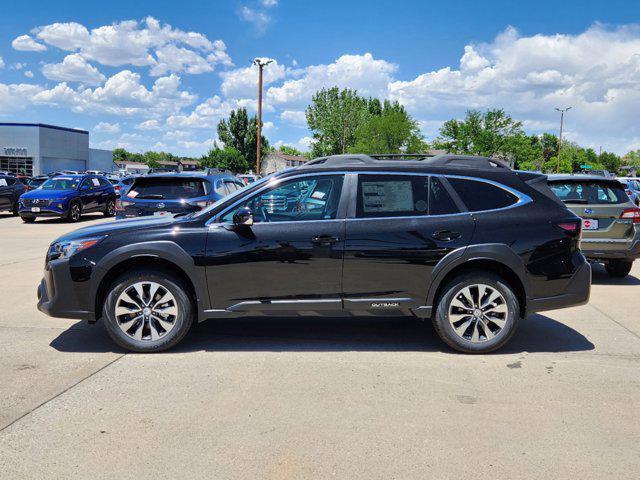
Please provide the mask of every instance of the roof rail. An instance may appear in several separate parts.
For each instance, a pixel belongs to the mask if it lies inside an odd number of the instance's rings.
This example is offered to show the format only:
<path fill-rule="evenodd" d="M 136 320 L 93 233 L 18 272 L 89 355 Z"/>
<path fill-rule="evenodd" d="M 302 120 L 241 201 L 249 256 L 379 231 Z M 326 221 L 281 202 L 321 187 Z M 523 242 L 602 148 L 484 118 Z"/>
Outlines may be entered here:
<path fill-rule="evenodd" d="M 433 166 L 442 166 L 457 167 L 475 169 L 490 169 L 497 168 L 510 169 L 510 167 L 502 160 L 480 156 L 445 154 L 434 155 L 424 154 L 375 154 L 371 155 L 359 154 L 341 154 L 322 157 L 317 158 L 309 161 L 299 168 L 311 167 L 323 165 L 375 165 L 386 160 L 392 160 L 405 158 Z"/>
<path fill-rule="evenodd" d="M 424 159 L 425 162 L 435 166 L 448 166 L 455 167 L 478 168 L 484 169 L 491 168 L 499 168 L 510 169 L 509 165 L 505 162 L 498 159 L 481 156 L 466 155 L 446 154 L 441 154 L 430 158 Z"/>

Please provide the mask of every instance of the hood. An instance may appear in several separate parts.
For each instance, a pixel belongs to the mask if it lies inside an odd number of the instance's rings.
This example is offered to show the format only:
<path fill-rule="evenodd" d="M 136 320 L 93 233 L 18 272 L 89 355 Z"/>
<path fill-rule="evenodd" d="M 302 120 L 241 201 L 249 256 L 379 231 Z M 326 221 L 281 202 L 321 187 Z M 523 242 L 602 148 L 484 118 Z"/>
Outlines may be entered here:
<path fill-rule="evenodd" d="M 74 190 L 51 190 L 33 189 L 23 194 L 21 198 L 36 199 L 50 199 L 65 198 L 73 195 L 78 191 Z"/>
<path fill-rule="evenodd" d="M 157 227 L 165 225 L 169 225 L 177 221 L 172 217 L 141 217 L 141 219 L 137 219 L 117 221 L 113 221 L 101 224 L 81 228 L 66 234 L 56 239 L 54 243 L 61 241 L 68 241 L 83 238 L 97 237 L 116 234 L 133 229 L 140 229 Z"/>

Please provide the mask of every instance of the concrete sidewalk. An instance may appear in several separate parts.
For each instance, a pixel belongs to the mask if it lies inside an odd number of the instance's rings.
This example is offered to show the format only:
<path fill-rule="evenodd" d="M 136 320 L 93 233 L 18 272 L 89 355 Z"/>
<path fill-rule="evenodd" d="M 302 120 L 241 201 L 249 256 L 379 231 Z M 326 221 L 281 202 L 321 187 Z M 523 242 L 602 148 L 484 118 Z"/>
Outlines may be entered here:
<path fill-rule="evenodd" d="M 426 478 L 637 478 L 640 462 L 640 323 L 635 312 L 640 290 L 640 263 L 626 280 L 612 281 L 596 267 L 590 305 L 537 315 L 525 322 L 507 348 L 491 355 L 471 356 L 454 353 L 443 345 L 431 327 L 413 319 L 334 318 L 240 319 L 205 322 L 174 351 L 153 355 L 124 354 L 108 339 L 101 326 L 48 318 L 35 310 L 35 288 L 40 277 L 47 245 L 59 234 L 78 227 L 51 220 L 23 226 L 19 219 L 0 216 L 0 259 L 3 297 L 0 313 L 0 478 L 238 478 L 347 478 L 351 479 Z M 104 220 L 98 215 L 84 225 Z"/>

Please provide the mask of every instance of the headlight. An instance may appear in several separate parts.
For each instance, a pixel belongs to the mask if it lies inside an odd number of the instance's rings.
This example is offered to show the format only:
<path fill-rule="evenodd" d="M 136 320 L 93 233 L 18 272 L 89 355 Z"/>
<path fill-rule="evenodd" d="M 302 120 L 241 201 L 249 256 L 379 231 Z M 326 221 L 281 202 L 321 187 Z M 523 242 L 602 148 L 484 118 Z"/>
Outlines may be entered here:
<path fill-rule="evenodd" d="M 69 241 L 57 242 L 52 244 L 49 250 L 49 260 L 52 260 L 62 258 L 68 258 L 79 252 L 95 245 L 107 237 L 105 236 L 88 238 Z"/>

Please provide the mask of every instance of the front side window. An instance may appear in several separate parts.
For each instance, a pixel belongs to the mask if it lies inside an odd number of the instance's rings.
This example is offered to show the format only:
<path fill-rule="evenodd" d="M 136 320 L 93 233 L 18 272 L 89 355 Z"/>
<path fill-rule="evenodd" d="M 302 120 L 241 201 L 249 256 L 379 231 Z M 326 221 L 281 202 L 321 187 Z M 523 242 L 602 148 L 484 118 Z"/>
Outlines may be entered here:
<path fill-rule="evenodd" d="M 225 214 L 221 220 L 225 222 L 231 222 L 236 211 L 245 207 L 251 209 L 254 215 L 254 222 L 267 222 L 329 220 L 336 218 L 344 176 L 340 175 L 325 175 L 327 176 L 308 177 L 287 181 L 252 197 Z"/>
<path fill-rule="evenodd" d="M 518 202 L 518 197 L 506 190 L 498 186 L 483 181 L 450 177 L 449 176 L 448 181 L 466 206 L 468 210 L 472 212 L 477 211 L 493 210 L 508 207 Z"/>
<path fill-rule="evenodd" d="M 358 181 L 357 218 L 366 218 L 396 217 L 409 216 L 436 215 L 458 213 L 458 209 L 441 182 L 438 178 L 424 175 L 379 175 L 361 174 Z"/>

